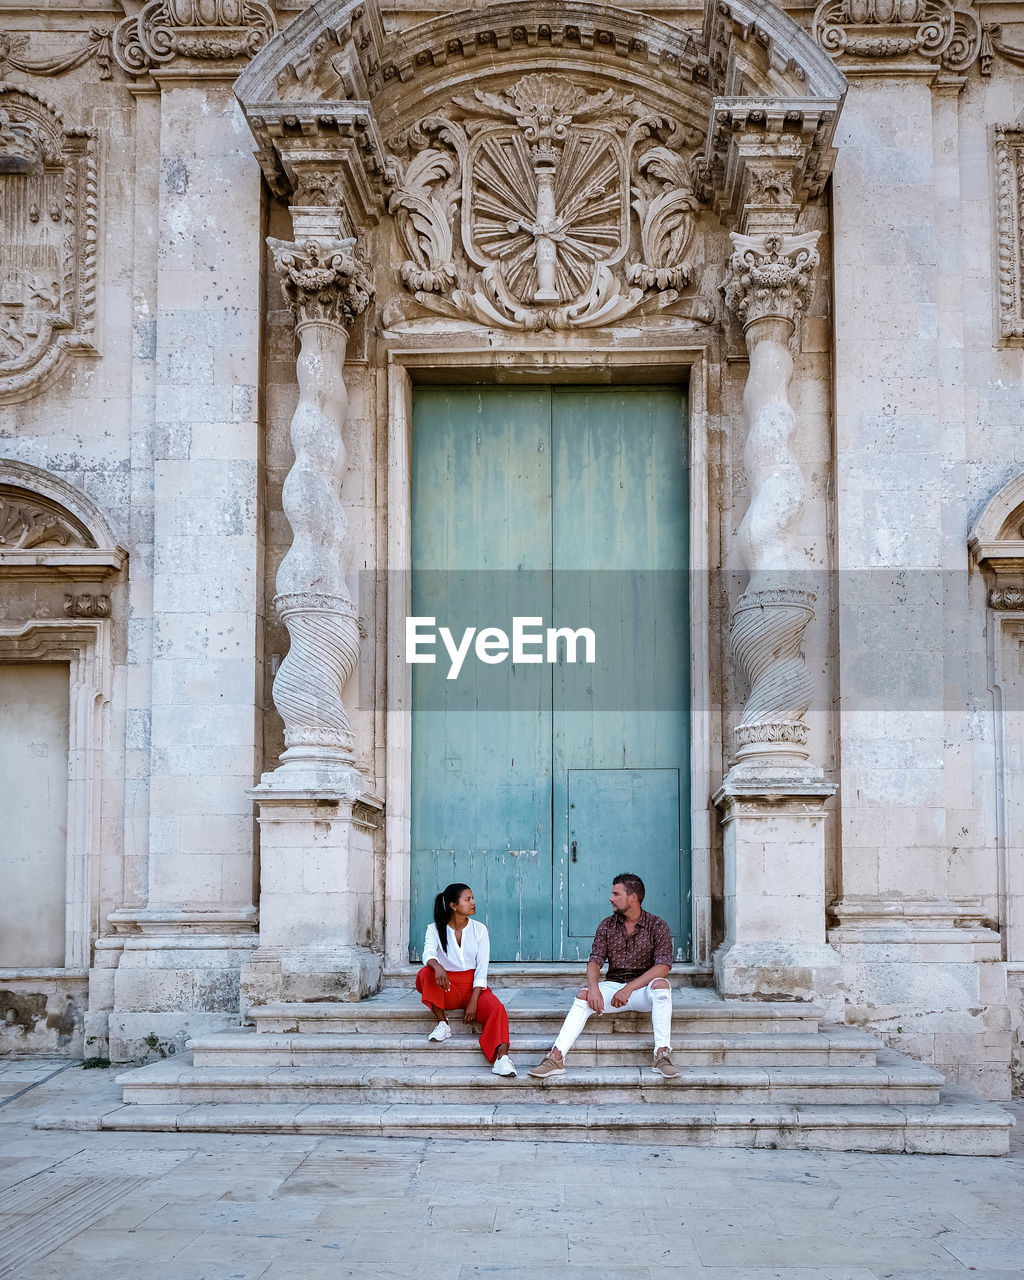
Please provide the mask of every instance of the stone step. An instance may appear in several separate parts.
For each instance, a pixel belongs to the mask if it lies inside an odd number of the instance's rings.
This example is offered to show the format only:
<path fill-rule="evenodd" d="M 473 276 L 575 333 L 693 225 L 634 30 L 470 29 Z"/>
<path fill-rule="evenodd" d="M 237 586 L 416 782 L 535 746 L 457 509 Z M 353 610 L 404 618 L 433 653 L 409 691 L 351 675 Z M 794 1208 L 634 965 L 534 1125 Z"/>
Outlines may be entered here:
<path fill-rule="evenodd" d="M 201 1132 L 388 1137 L 430 1137 L 536 1141 L 648 1143 L 656 1136 L 657 1144 L 771 1149 L 1006 1156 L 1013 1119 L 999 1108 L 946 1087 L 939 1104 L 918 1106 L 751 1104 L 722 1103 L 695 1105 L 656 1102 L 643 1107 L 602 1104 L 583 1106 L 490 1103 L 465 1106 L 446 1104 L 227 1104 L 127 1105 L 90 1115 L 40 1117 L 37 1129 L 88 1128 L 113 1131 Z"/>
<path fill-rule="evenodd" d="M 489 966 L 489 979 L 495 990 L 526 987 L 559 988 L 566 991 L 586 982 L 586 961 L 568 961 L 564 962 L 492 962 Z M 668 978 L 673 988 L 714 988 L 713 970 L 707 966 L 677 962 Z M 417 963 L 387 967 L 384 972 L 384 984 L 386 988 L 408 989 L 413 987 L 416 974 L 421 966 Z"/>
<path fill-rule="evenodd" d="M 361 1002 L 271 1003 L 251 1008 L 248 1015 L 261 1033 L 383 1033 L 405 1031 L 415 1035 L 429 1029 L 429 1016 L 414 989 L 387 988 Z M 824 1011 L 816 1006 L 795 1002 L 723 1001 L 715 992 L 698 989 L 673 990 L 673 1036 L 687 1032 L 766 1034 L 778 1032 L 816 1032 Z M 574 994 L 570 983 L 569 988 L 494 988 L 506 1007 L 513 1035 L 528 1034 L 553 1035 L 561 1024 Z M 650 1029 L 650 1014 L 610 1013 L 591 1019 L 587 1030 L 601 1036 Z"/>
<path fill-rule="evenodd" d="M 481 1066 L 482 1058 L 474 1032 L 453 1020 L 453 1036 L 443 1044 L 429 1042 L 425 1026 L 415 1034 L 374 1032 L 285 1034 L 247 1030 L 218 1033 L 190 1040 L 185 1047 L 192 1052 L 194 1066 L 305 1066 L 375 1064 L 383 1066 Z M 673 1038 L 673 1058 L 677 1065 L 875 1066 L 878 1041 L 855 1028 L 832 1027 L 820 1032 L 782 1032 L 771 1034 L 681 1032 Z M 570 1057 L 571 1066 L 648 1066 L 653 1048 L 649 1025 L 645 1032 L 591 1033 L 588 1028 L 578 1039 Z M 541 1059 L 552 1045 L 550 1033 L 514 1034 L 511 1053 L 522 1071 Z"/>
<path fill-rule="evenodd" d="M 367 1103 L 418 1103 L 471 1104 L 492 1101 L 497 1090 L 507 1103 L 544 1104 L 730 1103 L 929 1104 L 937 1101 L 943 1077 L 929 1068 L 889 1051 L 879 1051 L 877 1066 L 681 1066 L 678 1077 L 667 1081 L 649 1066 L 596 1066 L 576 1069 L 540 1082 L 523 1073 L 513 1079 L 496 1078 L 485 1065 L 383 1066 L 194 1066 L 189 1055 L 155 1063 L 118 1076 L 125 1103 Z"/>

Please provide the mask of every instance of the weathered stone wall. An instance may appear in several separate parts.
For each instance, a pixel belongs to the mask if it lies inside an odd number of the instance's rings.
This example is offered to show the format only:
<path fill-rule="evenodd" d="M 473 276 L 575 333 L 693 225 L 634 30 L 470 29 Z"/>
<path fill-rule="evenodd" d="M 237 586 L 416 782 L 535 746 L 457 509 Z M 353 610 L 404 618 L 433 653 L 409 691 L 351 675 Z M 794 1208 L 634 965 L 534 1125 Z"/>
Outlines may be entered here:
<path fill-rule="evenodd" d="M 288 207 L 262 185 L 249 131 L 226 76 L 181 60 L 137 79 L 96 59 L 45 77 L 8 65 L 4 79 L 44 94 L 73 128 L 94 128 L 99 181 L 95 354 L 69 354 L 38 393 L 0 406 L 0 456 L 52 472 L 103 510 L 129 556 L 127 571 L 110 578 L 110 699 L 104 722 L 98 830 L 92 857 L 92 933 L 105 939 L 92 960 L 90 1018 L 81 1023 L 84 971 L 32 987 L 48 1001 L 29 1017 L 19 978 L 0 1047 L 70 1049 L 103 1052 L 110 1010 L 117 1057 L 142 1053 L 148 1037 L 179 1047 L 190 1029 L 237 1022 L 239 957 L 253 945 L 256 837 L 249 788 L 284 750 L 282 722 L 271 701 L 271 680 L 289 640 L 269 601 L 292 535 L 279 496 L 294 455 L 288 431 L 298 398 L 295 327 L 264 238 L 292 239 Z M 992 127 L 1016 121 L 1024 107 L 1024 71 L 997 52 L 990 69 L 851 70 L 831 188 L 802 212 L 801 230 L 821 230 L 819 266 L 799 329 L 790 397 L 798 419 L 792 448 L 808 486 L 796 535 L 815 576 L 817 607 L 803 646 L 818 692 L 807 717 L 810 755 L 840 787 L 827 806 L 825 888 L 849 1001 L 848 1014 L 968 1086 L 998 1095 L 1019 1029 L 1019 993 L 1007 995 L 998 926 L 1021 872 L 1008 876 L 999 796 L 987 583 L 966 552 L 972 527 L 994 493 L 1024 469 L 1021 346 L 1000 321 L 999 207 Z M 379 305 L 400 291 L 401 242 L 387 217 L 366 232 L 360 249 L 374 266 L 379 303 L 353 324 L 343 375 L 348 392 L 344 501 L 353 556 L 347 582 L 361 621 L 360 661 L 345 693 L 357 745 L 356 764 L 379 796 L 387 789 L 386 634 L 381 570 L 388 570 L 388 363 Z M 712 694 L 710 794 L 725 778 L 747 689 L 729 654 L 729 612 L 745 585 L 736 537 L 752 493 L 743 462 L 747 357 L 741 327 L 716 292 L 726 275 L 728 227 L 707 211 L 699 219 L 699 293 L 716 307 L 705 344 L 708 541 L 713 583 L 707 660 Z M 17 25 L 36 61 L 88 42 L 83 16 L 59 7 Z M 56 586 L 3 582 L 4 627 L 56 612 Z M 724 935 L 721 831 L 712 823 L 713 944 Z M 458 6 L 384 5 L 385 22 L 403 30 Z M 702 8 L 672 3 L 643 9 L 696 33 Z M 438 361 L 468 339 L 454 326 L 437 339 Z M 382 946 L 385 888 L 379 875 L 372 941 Z M 1002 40 L 1024 47 L 1024 24 L 1004 24 Z M 551 348 L 584 349 L 578 335 L 551 337 Z M 277 8 L 281 28 L 305 6 Z M 75 1000 L 74 1034 L 60 1003 Z M 790 10 L 809 29 L 812 6 Z"/>

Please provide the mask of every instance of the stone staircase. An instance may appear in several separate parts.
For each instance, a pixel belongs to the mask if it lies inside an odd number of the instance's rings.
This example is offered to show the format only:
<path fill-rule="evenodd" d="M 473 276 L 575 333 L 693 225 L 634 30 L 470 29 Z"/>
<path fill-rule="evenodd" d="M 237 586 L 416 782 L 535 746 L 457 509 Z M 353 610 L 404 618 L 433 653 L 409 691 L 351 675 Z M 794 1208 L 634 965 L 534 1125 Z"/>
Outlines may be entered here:
<path fill-rule="evenodd" d="M 711 989 L 685 988 L 673 992 L 673 1056 L 681 1074 L 667 1081 L 651 1069 L 650 1017 L 629 1013 L 593 1018 L 568 1059 L 566 1075 L 536 1082 L 525 1073 L 550 1048 L 572 989 L 495 984 L 509 1011 L 517 1079 L 503 1080 L 490 1074 L 471 1030 L 452 1014 L 453 1037 L 441 1046 L 427 1041 L 430 1019 L 408 986 L 389 988 L 362 1003 L 272 1004 L 252 1011 L 256 1027 L 200 1037 L 188 1043 L 190 1053 L 120 1074 L 124 1106 L 103 1116 L 100 1127 L 114 1129 L 470 1137 L 559 1141 L 596 1141 L 983 1155 L 1006 1154 L 1011 1118 L 997 1106 L 946 1088 L 938 1072 L 885 1048 L 863 1030 L 820 1024 L 820 1010 L 800 1003 L 723 1002 Z"/>

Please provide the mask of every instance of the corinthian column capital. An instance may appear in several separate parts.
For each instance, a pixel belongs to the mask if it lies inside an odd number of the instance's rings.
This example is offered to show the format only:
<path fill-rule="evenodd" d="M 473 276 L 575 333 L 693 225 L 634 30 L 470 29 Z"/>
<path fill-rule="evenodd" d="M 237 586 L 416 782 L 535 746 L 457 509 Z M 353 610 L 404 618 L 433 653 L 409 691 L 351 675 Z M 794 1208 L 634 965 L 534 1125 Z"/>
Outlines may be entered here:
<path fill-rule="evenodd" d="M 794 326 L 806 302 L 814 271 L 820 260 L 816 246 L 820 233 L 816 231 L 797 233 L 774 232 L 752 235 L 731 233 L 733 248 L 724 289 L 726 305 L 737 314 L 746 331 L 757 321 L 768 318 L 787 321 Z"/>
<path fill-rule="evenodd" d="M 285 296 L 298 323 L 325 322 L 348 328 L 367 307 L 373 295 L 373 289 L 363 264 L 354 253 L 356 239 L 308 239 L 300 243 L 267 238 Z"/>

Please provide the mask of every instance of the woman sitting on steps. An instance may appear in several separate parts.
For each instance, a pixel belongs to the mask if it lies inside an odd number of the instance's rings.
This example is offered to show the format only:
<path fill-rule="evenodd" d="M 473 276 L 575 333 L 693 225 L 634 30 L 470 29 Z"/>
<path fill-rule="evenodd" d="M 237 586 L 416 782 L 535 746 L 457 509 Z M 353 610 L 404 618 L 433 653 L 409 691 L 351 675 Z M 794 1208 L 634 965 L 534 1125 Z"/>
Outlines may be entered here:
<path fill-rule="evenodd" d="M 452 1035 L 446 1015 L 447 1010 L 463 1008 L 463 1023 L 482 1023 L 480 1045 L 496 1076 L 515 1077 L 516 1070 L 509 1056 L 509 1024 L 506 1009 L 486 985 L 490 949 L 488 930 L 473 918 L 476 908 L 471 888 L 463 883 L 452 883 L 436 896 L 434 903 L 434 922 L 427 926 L 423 955 L 423 966 L 417 974 L 416 989 L 436 1019 L 436 1024 L 428 1039 L 441 1043 Z"/>

